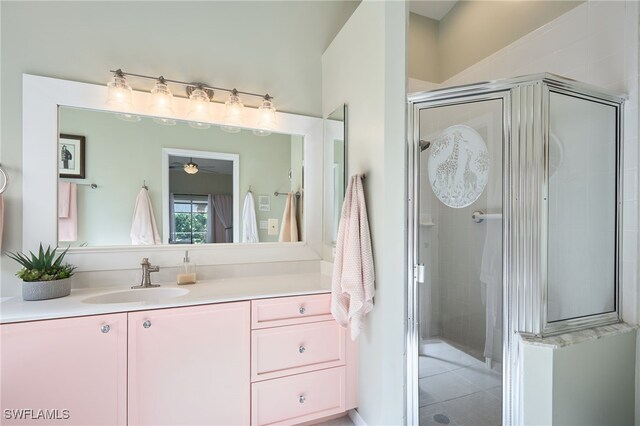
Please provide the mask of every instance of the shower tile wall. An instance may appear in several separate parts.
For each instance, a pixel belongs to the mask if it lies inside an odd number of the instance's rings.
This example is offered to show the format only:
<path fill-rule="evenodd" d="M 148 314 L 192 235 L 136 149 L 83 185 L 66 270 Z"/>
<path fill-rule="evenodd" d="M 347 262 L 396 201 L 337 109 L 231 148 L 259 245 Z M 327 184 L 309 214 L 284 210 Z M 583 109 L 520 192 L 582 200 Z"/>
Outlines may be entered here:
<path fill-rule="evenodd" d="M 588 1 L 472 66 L 443 83 L 444 87 L 543 72 L 550 72 L 630 95 L 625 107 L 623 197 L 623 247 L 622 288 L 624 304 L 622 310 L 625 321 L 636 324 L 638 317 L 638 247 L 639 243 L 638 220 L 639 213 L 638 204 L 639 173 L 638 126 L 638 53 L 639 47 L 638 26 L 640 2 L 632 1 Z"/>

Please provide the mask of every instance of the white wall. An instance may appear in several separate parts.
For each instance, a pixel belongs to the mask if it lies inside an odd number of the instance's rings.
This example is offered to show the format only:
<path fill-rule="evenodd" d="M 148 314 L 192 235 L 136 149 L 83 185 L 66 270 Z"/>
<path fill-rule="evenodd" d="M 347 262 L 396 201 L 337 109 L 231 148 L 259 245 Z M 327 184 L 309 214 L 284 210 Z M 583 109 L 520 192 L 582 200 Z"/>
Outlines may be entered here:
<path fill-rule="evenodd" d="M 28 73 L 71 80 L 104 84 L 111 76 L 108 70 L 119 67 L 129 71 L 187 81 L 201 81 L 214 85 L 275 95 L 275 106 L 281 111 L 317 116 L 321 116 L 321 54 L 358 4 L 350 1 L 323 2 L 221 1 L 212 2 L 154 1 L 90 2 L 4 2 L 0 3 L 1 33 L 1 109 L 0 162 L 13 179 L 4 197 L 5 206 L 3 250 L 22 250 L 22 73 Z M 19 291 L 15 262 L 4 256 L 0 259 L 2 287 Z M 150 89 L 153 82 L 137 80 L 131 82 L 136 89 Z M 254 106 L 259 99 L 247 99 L 244 104 Z M 224 100 L 224 93 L 217 93 L 216 100 Z"/>
<path fill-rule="evenodd" d="M 376 272 L 376 293 L 374 310 L 367 317 L 365 331 L 359 336 L 359 413 L 368 425 L 396 425 L 404 423 L 404 343 L 406 270 L 405 255 L 406 174 L 405 165 L 405 142 L 406 44 L 407 11 L 403 2 L 381 2 L 364 0 L 323 55 L 323 115 L 326 116 L 343 103 L 348 104 L 348 159 L 347 174 L 366 173 L 365 188 L 373 246 Z"/>
<path fill-rule="evenodd" d="M 524 424 L 529 425 L 573 425 L 577 426 L 620 425 L 634 425 L 634 393 L 629 391 L 634 385 L 635 351 L 636 332 L 632 330 L 626 333 L 588 341 L 556 349 L 523 344 L 524 377 Z"/>

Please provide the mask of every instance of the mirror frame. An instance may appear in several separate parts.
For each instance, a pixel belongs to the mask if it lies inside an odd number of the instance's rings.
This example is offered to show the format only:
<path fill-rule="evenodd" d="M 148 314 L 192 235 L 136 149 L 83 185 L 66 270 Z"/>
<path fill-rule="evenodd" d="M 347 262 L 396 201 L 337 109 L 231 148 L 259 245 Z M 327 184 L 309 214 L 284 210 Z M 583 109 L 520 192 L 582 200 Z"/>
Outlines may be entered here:
<path fill-rule="evenodd" d="M 324 245 L 330 247 L 335 248 L 336 242 L 333 237 L 333 230 L 334 224 L 333 217 L 335 205 L 334 205 L 333 182 L 333 166 L 334 152 L 333 147 L 326 143 L 326 133 L 323 137 L 323 147 L 325 159 L 325 163 L 324 180 L 325 190 L 323 208 L 323 237 Z M 333 113 L 341 109 L 343 110 L 343 128 L 344 150 L 344 180 L 343 185 L 345 194 L 347 188 L 349 179 L 348 168 L 348 104 L 344 103 L 336 107 L 328 116 L 323 119 L 323 127 Z M 340 215 L 341 208 L 337 215 L 341 216 Z"/>
<path fill-rule="evenodd" d="M 62 106 L 119 113 L 125 112 L 142 116 L 152 116 L 145 110 L 150 101 L 150 93 L 133 90 L 134 110 L 124 111 L 106 106 L 107 90 L 106 86 L 32 75 L 23 74 L 23 202 L 22 250 L 34 250 L 39 244 L 57 246 L 57 163 L 58 107 Z M 202 265 L 211 265 L 316 260 L 321 260 L 322 244 L 323 164 L 323 119 L 277 112 L 278 133 L 304 136 L 305 220 L 303 230 L 304 242 L 286 243 L 226 243 L 193 245 L 189 247 L 193 261 Z M 167 265 L 178 264 L 183 255 L 185 247 L 172 245 L 128 246 L 76 247 L 70 249 L 67 256 L 68 261 L 78 267 L 78 271 L 116 270 L 137 268 L 141 257 L 150 257 L 156 264 Z M 175 114 L 165 117 L 187 122 L 188 99 L 174 97 Z M 211 102 L 211 115 L 217 119 L 209 121 L 212 125 L 224 124 L 216 118 L 224 116 L 224 104 Z M 256 108 L 245 107 L 247 122 L 257 122 L 258 113 Z"/>

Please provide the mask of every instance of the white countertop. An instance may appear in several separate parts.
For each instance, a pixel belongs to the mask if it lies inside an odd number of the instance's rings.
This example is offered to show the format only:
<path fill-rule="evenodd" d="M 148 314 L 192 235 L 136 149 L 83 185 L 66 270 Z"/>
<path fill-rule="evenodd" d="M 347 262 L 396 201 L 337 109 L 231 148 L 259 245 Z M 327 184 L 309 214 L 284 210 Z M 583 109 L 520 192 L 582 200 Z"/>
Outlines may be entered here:
<path fill-rule="evenodd" d="M 178 286 L 173 283 L 160 283 L 162 288 L 179 288 L 188 290 L 188 294 L 153 303 L 143 302 L 99 304 L 82 302 L 85 298 L 128 290 L 132 286 L 72 289 L 71 294 L 62 298 L 40 301 L 23 301 L 20 296 L 5 298 L 0 302 L 0 323 L 7 323 L 123 312 L 237 301 L 277 297 L 324 293 L 330 292 L 331 280 L 329 276 L 318 273 L 305 273 L 301 274 L 270 275 L 232 278 L 201 281 L 191 285 Z"/>

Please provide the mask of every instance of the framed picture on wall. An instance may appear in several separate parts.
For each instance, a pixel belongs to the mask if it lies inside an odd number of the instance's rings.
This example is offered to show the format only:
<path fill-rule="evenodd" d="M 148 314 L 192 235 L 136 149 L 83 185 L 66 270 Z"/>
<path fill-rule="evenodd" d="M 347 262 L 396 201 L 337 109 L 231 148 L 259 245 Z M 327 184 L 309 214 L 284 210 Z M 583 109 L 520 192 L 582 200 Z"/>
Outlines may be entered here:
<path fill-rule="evenodd" d="M 68 178 L 85 179 L 85 137 L 81 136 L 65 134 L 60 134 L 59 140 L 58 153 L 59 175 L 62 178 Z"/>

